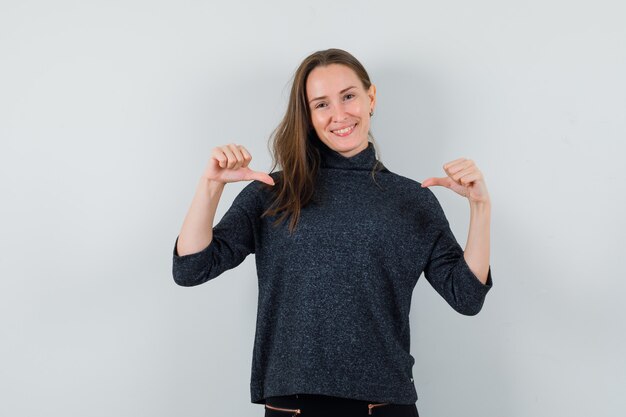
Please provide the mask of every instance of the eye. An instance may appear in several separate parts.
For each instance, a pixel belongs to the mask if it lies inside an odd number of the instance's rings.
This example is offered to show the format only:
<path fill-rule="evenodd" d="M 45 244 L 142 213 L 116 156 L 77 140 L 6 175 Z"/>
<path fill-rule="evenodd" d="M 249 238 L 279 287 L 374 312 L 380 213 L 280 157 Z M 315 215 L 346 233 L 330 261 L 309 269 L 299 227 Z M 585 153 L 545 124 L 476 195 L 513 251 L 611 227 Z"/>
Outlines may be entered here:
<path fill-rule="evenodd" d="M 356 96 L 353 93 L 349 93 L 345 95 L 344 98 L 346 99 L 350 99 Z"/>
<path fill-rule="evenodd" d="M 322 102 L 318 102 L 320 103 L 316 104 L 314 108 L 321 108 L 327 105 L 325 104 L 327 103 Z"/>

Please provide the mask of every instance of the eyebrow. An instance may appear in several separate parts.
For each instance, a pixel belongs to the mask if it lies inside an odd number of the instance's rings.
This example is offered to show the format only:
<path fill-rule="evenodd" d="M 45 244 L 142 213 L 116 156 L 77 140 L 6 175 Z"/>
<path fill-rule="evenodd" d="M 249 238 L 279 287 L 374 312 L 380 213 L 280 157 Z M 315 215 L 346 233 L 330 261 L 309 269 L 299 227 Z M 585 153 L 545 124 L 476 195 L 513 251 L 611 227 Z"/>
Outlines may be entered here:
<path fill-rule="evenodd" d="M 342 94 L 351 89 L 356 88 L 355 86 L 350 86 L 340 91 L 339 94 Z M 314 101 L 324 99 L 328 97 L 326 96 L 322 96 L 310 100 L 309 103 L 309 104 L 313 102 Z"/>

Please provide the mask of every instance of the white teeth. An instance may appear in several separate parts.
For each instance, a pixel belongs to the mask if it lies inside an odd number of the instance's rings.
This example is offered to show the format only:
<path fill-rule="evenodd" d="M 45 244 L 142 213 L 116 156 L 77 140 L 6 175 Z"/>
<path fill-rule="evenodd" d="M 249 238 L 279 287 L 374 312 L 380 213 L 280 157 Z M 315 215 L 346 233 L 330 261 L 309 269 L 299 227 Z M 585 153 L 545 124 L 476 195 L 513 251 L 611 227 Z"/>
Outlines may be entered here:
<path fill-rule="evenodd" d="M 354 126 L 350 126 L 343 129 L 334 131 L 334 133 L 339 134 L 344 134 L 350 131 L 354 128 Z"/>

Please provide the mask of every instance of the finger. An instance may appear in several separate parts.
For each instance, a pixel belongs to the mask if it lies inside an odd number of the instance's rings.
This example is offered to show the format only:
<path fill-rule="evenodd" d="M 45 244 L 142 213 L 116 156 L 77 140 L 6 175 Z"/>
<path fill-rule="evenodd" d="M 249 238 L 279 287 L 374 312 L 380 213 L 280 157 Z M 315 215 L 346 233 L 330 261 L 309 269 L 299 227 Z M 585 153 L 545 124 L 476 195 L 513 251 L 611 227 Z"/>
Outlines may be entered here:
<path fill-rule="evenodd" d="M 474 165 L 470 166 L 470 167 L 457 172 L 456 174 L 451 175 L 451 177 L 454 181 L 459 182 L 464 177 L 478 170 L 477 169 Z"/>
<path fill-rule="evenodd" d="M 457 173 L 472 166 L 474 166 L 474 162 L 472 160 L 466 159 L 467 160 L 460 161 L 454 164 L 449 166 L 446 170 L 447 174 L 449 175 Z"/>
<path fill-rule="evenodd" d="M 475 182 L 482 180 L 482 174 L 478 171 L 477 171 L 464 176 L 460 179 L 461 184 L 465 186 L 466 186 Z"/>
<path fill-rule="evenodd" d="M 232 168 L 236 169 L 240 168 L 243 164 L 244 162 L 244 158 L 242 153 L 238 145 L 233 143 L 232 143 L 228 145 L 229 148 L 233 153 L 236 159 L 236 162 Z"/>
<path fill-rule="evenodd" d="M 467 158 L 462 157 L 449 162 L 448 162 L 443 165 L 443 169 L 446 170 L 450 167 L 460 162 L 467 160 Z"/>
<path fill-rule="evenodd" d="M 449 188 L 450 183 L 450 179 L 447 177 L 430 177 L 422 182 L 422 187 L 439 186 L 443 186 Z"/>
<path fill-rule="evenodd" d="M 249 164 L 252 158 L 252 157 L 245 147 L 241 145 L 240 144 L 240 149 L 242 153 L 244 158 L 244 162 L 242 166 L 243 167 L 247 167 Z"/>
<path fill-rule="evenodd" d="M 216 160 L 218 161 L 218 166 L 219 164 L 220 168 L 225 168 L 227 165 L 228 159 L 223 150 L 221 147 L 216 147 L 212 152 L 212 153 L 211 157 Z"/>
<path fill-rule="evenodd" d="M 232 169 L 235 165 L 237 163 L 237 159 L 233 152 L 228 145 L 227 145 L 220 147 L 223 151 L 227 158 L 227 163 L 225 167 L 225 168 Z"/>
<path fill-rule="evenodd" d="M 272 177 L 266 173 L 257 171 L 251 171 L 250 179 L 260 181 L 269 185 L 275 185 L 275 183 Z"/>

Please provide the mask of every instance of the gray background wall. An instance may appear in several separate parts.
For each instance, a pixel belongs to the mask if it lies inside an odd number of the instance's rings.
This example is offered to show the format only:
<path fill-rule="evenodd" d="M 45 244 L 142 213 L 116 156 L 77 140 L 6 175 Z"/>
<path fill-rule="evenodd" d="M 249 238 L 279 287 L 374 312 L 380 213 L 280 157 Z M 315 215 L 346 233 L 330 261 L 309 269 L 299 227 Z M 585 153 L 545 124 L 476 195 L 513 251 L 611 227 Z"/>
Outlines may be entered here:
<path fill-rule="evenodd" d="M 176 287 L 171 277 L 171 250 L 212 147 L 231 142 L 244 144 L 251 152 L 255 169 L 270 169 L 267 139 L 285 109 L 289 79 L 301 59 L 316 50 L 339 46 L 363 61 L 379 91 L 373 126 L 383 161 L 394 172 L 418 180 L 442 173 L 441 164 L 462 155 L 473 158 L 484 173 L 493 201 L 492 266 L 495 284 L 479 316 L 466 317 L 454 312 L 422 278 L 415 289 L 411 316 L 418 408 L 421 416 L 623 416 L 626 376 L 624 306 L 624 140 L 626 136 L 626 7 L 621 1 L 441 1 L 435 2 L 365 1 L 267 2 L 155 1 L 4 1 L 0 2 L 0 222 L 2 237 L 0 244 L 0 416 L 262 416 L 263 408 L 248 401 L 257 290 L 253 257 L 214 280 L 196 288 Z M 468 202 L 444 189 L 435 189 L 461 245 L 466 244 Z M 245 183 L 227 185 L 218 210 L 218 220 Z"/>

